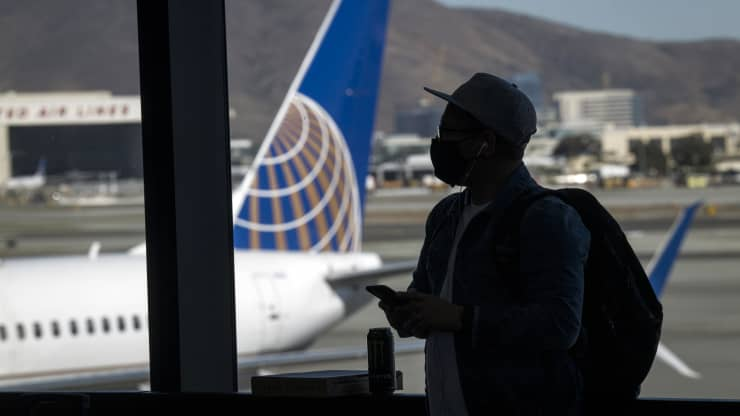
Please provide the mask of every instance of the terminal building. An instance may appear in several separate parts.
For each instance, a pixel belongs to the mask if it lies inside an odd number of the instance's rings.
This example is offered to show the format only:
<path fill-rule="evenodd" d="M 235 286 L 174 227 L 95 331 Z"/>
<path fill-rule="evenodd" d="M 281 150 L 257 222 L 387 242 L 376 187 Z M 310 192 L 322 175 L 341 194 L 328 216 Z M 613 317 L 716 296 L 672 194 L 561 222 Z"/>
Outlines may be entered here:
<path fill-rule="evenodd" d="M 0 182 L 5 182 L 9 177 L 33 173 L 41 160 L 46 160 L 47 175 L 62 175 L 71 172 L 114 172 L 118 178 L 143 178 L 141 131 L 141 111 L 139 95 L 116 96 L 106 91 L 86 92 L 22 93 L 11 92 L 0 94 Z"/>
<path fill-rule="evenodd" d="M 602 154 L 605 159 L 633 165 L 638 171 L 645 172 L 656 170 L 660 173 L 667 173 L 676 163 L 677 147 L 692 141 L 707 151 L 713 162 L 736 159 L 740 159 L 740 124 L 736 123 L 722 124 L 670 125 L 662 126 L 647 126 L 624 128 L 606 127 L 602 133 Z M 662 166 L 651 166 L 656 163 Z"/>
<path fill-rule="evenodd" d="M 111 175 L 119 179 L 143 180 L 141 117 L 140 97 L 136 95 L 114 95 L 108 91 L 80 91 L 70 92 L 18 93 L 14 92 L 0 93 L 0 183 L 4 183 L 9 177 L 27 175 L 35 172 L 41 160 L 46 160 L 46 175 L 61 177 L 78 174 L 95 177 L 101 174 Z M 233 171 L 236 179 L 240 180 L 251 163 L 256 149 L 252 139 L 244 138 L 235 138 L 230 141 Z"/>

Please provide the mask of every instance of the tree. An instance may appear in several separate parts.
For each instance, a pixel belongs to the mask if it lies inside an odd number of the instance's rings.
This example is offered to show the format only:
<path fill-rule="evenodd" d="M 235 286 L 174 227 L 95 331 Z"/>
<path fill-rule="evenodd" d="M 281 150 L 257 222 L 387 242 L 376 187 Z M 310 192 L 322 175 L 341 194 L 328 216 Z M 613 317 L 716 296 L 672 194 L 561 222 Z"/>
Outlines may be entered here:
<path fill-rule="evenodd" d="M 651 176 L 660 175 L 665 175 L 667 172 L 667 159 L 662 150 L 661 145 L 659 140 L 652 140 L 646 143 L 640 140 L 631 140 L 629 144 L 630 151 L 634 156 L 635 163 L 630 167 L 634 171 Z"/>
<path fill-rule="evenodd" d="M 711 143 L 707 141 L 701 136 L 697 134 L 693 134 L 683 137 L 673 139 L 671 143 L 671 155 L 674 160 L 676 165 L 679 169 L 684 168 L 691 170 L 706 170 L 711 166 L 713 158 L 713 147 Z"/>
<path fill-rule="evenodd" d="M 601 154 L 601 144 L 600 140 L 591 134 L 587 133 L 580 133 L 567 135 L 560 139 L 558 144 L 553 151 L 553 156 L 569 158 L 577 156 L 588 155 L 594 156 L 598 158 Z"/>

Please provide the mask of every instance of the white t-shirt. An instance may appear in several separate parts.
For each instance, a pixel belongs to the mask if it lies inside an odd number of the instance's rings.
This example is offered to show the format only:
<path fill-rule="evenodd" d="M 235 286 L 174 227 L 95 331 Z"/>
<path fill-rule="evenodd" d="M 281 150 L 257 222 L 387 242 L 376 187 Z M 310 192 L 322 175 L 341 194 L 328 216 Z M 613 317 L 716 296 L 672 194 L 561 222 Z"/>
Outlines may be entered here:
<path fill-rule="evenodd" d="M 454 341 L 454 334 L 450 332 L 433 332 L 427 337 L 425 363 L 427 392 L 431 416 L 450 415 L 458 415 L 467 416 L 467 411 L 459 380 Z M 460 239 L 471 220 L 486 207 L 489 203 L 478 205 L 466 202 L 455 235 L 449 258 L 444 282 L 439 297 L 448 301 L 452 300 L 453 283 L 456 253 Z"/>

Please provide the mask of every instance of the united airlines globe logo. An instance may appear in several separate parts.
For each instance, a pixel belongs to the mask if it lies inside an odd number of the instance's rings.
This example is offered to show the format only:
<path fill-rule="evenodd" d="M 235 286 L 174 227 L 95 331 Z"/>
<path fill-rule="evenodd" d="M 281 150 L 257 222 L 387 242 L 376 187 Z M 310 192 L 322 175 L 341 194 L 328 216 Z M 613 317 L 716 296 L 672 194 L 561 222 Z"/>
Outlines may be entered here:
<path fill-rule="evenodd" d="M 359 251 L 361 239 L 361 214 L 358 187 L 354 166 L 344 137 L 332 118 L 318 103 L 306 96 L 296 93 L 276 133 L 265 146 L 270 146 L 255 162 L 256 167 L 240 211 L 235 221 L 234 235 L 236 247 L 254 249 L 329 251 Z"/>

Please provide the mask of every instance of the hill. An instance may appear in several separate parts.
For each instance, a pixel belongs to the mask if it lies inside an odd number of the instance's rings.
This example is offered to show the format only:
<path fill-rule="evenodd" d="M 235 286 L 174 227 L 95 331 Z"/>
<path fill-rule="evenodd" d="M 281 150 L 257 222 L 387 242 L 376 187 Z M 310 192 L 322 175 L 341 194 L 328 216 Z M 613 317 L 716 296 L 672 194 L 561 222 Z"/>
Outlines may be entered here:
<path fill-rule="evenodd" d="M 393 3 L 385 62 L 377 128 L 392 130 L 394 112 L 424 99 L 423 85 L 449 91 L 478 71 L 492 72 L 507 77 L 517 72 L 534 71 L 540 74 L 548 95 L 557 90 L 601 88 L 606 78 L 612 88 L 633 88 L 642 94 L 646 105 L 647 119 L 650 124 L 737 121 L 740 109 L 740 42 L 733 40 L 711 40 L 696 42 L 653 42 L 586 31 L 522 15 L 493 10 L 449 9 L 430 0 L 401 0 Z M 138 67 L 136 13 L 134 1 L 52 0 L 0 0 L 0 90 L 30 91 L 104 89 L 121 94 L 138 93 Z M 232 136 L 262 138 L 327 8 L 330 1 L 254 0 L 248 2 L 227 0 L 230 99 L 237 116 L 232 123 Z"/>

